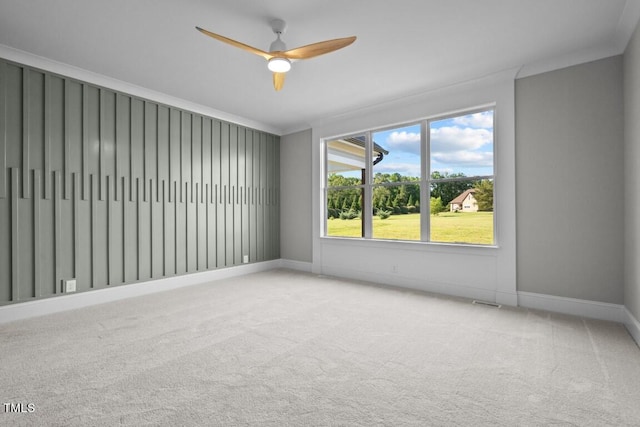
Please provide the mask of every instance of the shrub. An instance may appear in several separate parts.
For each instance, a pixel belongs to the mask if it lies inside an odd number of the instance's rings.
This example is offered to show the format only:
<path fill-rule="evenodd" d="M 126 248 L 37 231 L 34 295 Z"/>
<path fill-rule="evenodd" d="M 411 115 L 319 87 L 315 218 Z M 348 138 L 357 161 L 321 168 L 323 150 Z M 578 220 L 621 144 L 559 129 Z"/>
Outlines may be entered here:
<path fill-rule="evenodd" d="M 437 216 L 440 212 L 444 212 L 445 208 L 440 197 L 434 198 L 436 197 L 431 197 L 430 200 L 430 213 Z"/>
<path fill-rule="evenodd" d="M 348 220 L 353 219 L 358 217 L 359 213 L 353 210 L 347 210 L 349 211 L 344 211 L 340 213 L 339 218 L 344 220 Z"/>
<path fill-rule="evenodd" d="M 407 209 L 409 213 L 416 213 L 416 207 L 412 205 L 409 205 L 408 207 L 407 205 Z"/>
<path fill-rule="evenodd" d="M 340 209 L 330 208 L 328 210 L 327 216 L 329 219 L 334 218 L 339 218 L 340 214 Z"/>
<path fill-rule="evenodd" d="M 391 211 L 387 210 L 378 210 L 377 215 L 381 220 L 387 219 L 390 215 L 391 217 Z"/>

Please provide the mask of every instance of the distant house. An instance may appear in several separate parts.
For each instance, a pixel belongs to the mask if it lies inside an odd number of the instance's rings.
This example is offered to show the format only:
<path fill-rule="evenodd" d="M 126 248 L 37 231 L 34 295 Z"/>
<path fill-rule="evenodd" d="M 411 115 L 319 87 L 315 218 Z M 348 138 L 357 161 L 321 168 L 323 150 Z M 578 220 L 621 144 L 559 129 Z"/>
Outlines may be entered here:
<path fill-rule="evenodd" d="M 477 201 L 474 196 L 476 189 L 471 188 L 465 191 L 450 202 L 450 211 L 453 212 L 459 211 L 464 212 L 478 212 L 478 205 Z"/>

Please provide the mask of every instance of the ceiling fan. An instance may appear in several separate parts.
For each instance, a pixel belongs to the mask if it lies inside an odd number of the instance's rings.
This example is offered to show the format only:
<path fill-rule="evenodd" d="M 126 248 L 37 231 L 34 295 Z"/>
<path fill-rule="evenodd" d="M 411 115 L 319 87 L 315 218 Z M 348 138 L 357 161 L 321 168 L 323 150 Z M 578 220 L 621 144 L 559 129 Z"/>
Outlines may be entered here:
<path fill-rule="evenodd" d="M 271 44 L 268 52 L 262 50 L 206 30 L 196 26 L 197 30 L 206 35 L 223 42 L 263 57 L 268 61 L 268 69 L 273 72 L 273 82 L 275 90 L 278 91 L 284 86 L 285 73 L 290 70 L 292 61 L 312 58 L 324 54 L 343 48 L 351 44 L 356 40 L 356 36 L 334 39 L 315 43 L 292 49 L 287 50 L 286 45 L 280 38 L 286 29 L 286 25 L 285 21 L 279 19 L 275 19 L 270 22 L 273 31 L 277 37 Z"/>

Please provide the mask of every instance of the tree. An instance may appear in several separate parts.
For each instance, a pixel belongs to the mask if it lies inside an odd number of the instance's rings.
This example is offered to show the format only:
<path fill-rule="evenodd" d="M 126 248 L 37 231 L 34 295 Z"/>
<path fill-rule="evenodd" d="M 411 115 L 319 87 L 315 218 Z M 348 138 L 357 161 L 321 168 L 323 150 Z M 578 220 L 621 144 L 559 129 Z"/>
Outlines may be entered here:
<path fill-rule="evenodd" d="M 379 209 L 385 209 L 387 204 L 387 199 L 390 193 L 387 187 L 383 186 L 377 186 L 373 188 L 372 201 L 373 206 Z"/>
<path fill-rule="evenodd" d="M 353 197 L 353 200 L 350 207 L 350 210 L 354 211 L 358 211 L 360 210 L 359 201 L 359 197 Z"/>
<path fill-rule="evenodd" d="M 430 190 L 431 192 L 431 196 L 436 198 L 440 197 L 444 206 L 447 206 L 452 200 L 465 191 L 473 187 L 473 182 L 469 180 L 463 180 L 459 181 L 446 181 L 444 182 L 432 181 Z M 465 177 L 464 173 L 456 173 L 452 174 L 445 172 L 434 171 L 431 175 L 432 180 L 459 178 Z"/>
<path fill-rule="evenodd" d="M 478 211 L 493 211 L 493 202 L 494 188 L 492 180 L 485 179 L 480 181 L 476 183 L 474 187 L 476 191 L 474 196 L 478 204 Z"/>
<path fill-rule="evenodd" d="M 431 197 L 430 200 L 430 213 L 433 215 L 437 215 L 445 210 L 442 200 L 440 197 Z"/>

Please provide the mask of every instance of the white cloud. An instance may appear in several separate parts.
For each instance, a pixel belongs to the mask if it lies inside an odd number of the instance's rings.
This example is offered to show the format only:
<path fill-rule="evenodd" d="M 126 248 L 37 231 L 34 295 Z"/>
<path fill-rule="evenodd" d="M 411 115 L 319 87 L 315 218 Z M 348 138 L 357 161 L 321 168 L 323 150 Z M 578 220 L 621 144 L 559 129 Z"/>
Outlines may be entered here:
<path fill-rule="evenodd" d="M 479 129 L 455 127 L 444 127 L 440 128 L 431 128 L 431 149 L 432 153 L 436 153 L 467 150 L 477 150 L 488 144 L 493 143 L 493 132 L 486 129 Z"/>
<path fill-rule="evenodd" d="M 421 138 L 420 134 L 415 132 L 397 131 L 393 131 L 387 138 L 385 142 L 384 148 L 391 152 L 401 151 L 419 155 Z"/>
<path fill-rule="evenodd" d="M 399 132 L 395 131 L 391 133 L 387 139 L 387 142 L 397 143 L 408 142 L 420 142 L 420 134 L 415 132 L 409 132 L 403 131 Z"/>
<path fill-rule="evenodd" d="M 486 111 L 484 112 L 476 113 L 464 116 L 456 117 L 451 120 L 456 125 L 475 128 L 493 129 L 493 115 L 492 111 Z"/>
<path fill-rule="evenodd" d="M 468 167 L 489 167 L 493 165 L 493 153 L 489 152 L 453 151 L 455 152 L 438 152 L 432 154 L 432 158 L 435 162 L 449 166 Z"/>

